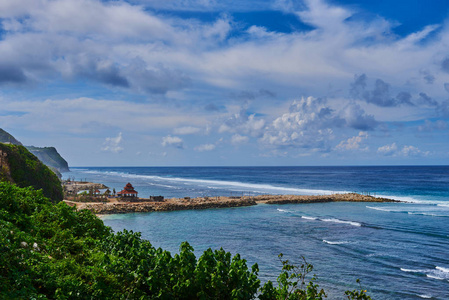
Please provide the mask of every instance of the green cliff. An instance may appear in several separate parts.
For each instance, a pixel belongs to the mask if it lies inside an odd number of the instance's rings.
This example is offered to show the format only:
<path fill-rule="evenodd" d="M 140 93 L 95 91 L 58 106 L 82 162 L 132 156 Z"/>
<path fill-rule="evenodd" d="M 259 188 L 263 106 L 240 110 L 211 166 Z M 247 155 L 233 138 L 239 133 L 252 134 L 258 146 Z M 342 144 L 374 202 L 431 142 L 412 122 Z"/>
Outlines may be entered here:
<path fill-rule="evenodd" d="M 58 177 L 61 177 L 61 172 L 70 172 L 69 167 L 67 162 L 57 151 L 54 147 L 46 147 L 24 146 L 42 162 L 46 165 L 58 175 Z M 17 145 L 23 145 L 23 144 L 6 131 L 0 128 L 0 143 L 3 143 Z"/>
<path fill-rule="evenodd" d="M 25 146 L 26 148 L 47 166 L 60 172 L 69 172 L 69 167 L 67 161 L 57 152 L 56 148 L 52 147 L 41 147 L 29 146 Z"/>
<path fill-rule="evenodd" d="M 22 145 L 22 143 L 21 143 L 10 134 L 4 130 L 0 128 L 0 143 L 8 143 L 16 145 Z"/>
<path fill-rule="evenodd" d="M 63 198 L 63 191 L 59 180 L 55 173 L 52 171 L 35 156 L 27 150 L 24 146 L 18 145 L 0 143 L 0 181 L 6 181 L 14 183 L 20 187 L 26 187 L 30 186 L 36 189 L 42 189 L 45 196 L 49 198 L 54 202 L 60 202 Z"/>

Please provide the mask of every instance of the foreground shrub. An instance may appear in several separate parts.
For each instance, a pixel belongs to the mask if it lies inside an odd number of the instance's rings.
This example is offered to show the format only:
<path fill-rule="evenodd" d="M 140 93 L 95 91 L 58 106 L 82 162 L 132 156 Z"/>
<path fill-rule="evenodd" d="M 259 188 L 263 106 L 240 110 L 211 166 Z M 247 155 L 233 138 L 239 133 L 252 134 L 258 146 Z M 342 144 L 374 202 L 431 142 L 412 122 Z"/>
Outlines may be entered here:
<path fill-rule="evenodd" d="M 181 243 L 179 254 L 172 255 L 167 251 L 154 248 L 149 241 L 142 239 L 140 234 L 125 230 L 116 234 L 91 212 L 86 210 L 78 211 L 62 202 L 53 205 L 40 191 L 36 191 L 31 188 L 20 188 L 9 183 L 0 182 L 0 299 L 216 299 L 318 299 L 322 299 L 326 295 L 314 282 L 314 277 L 307 282 L 306 277 L 314 268 L 304 260 L 297 266 L 279 257 L 283 266 L 275 287 L 270 280 L 260 288 L 257 263 L 249 269 L 245 261 L 238 253 L 234 256 L 222 249 L 216 250 L 208 249 L 197 259 L 194 254 L 193 249 L 187 242 Z M 347 299 L 370 299 L 365 290 L 357 291 L 347 291 Z"/>

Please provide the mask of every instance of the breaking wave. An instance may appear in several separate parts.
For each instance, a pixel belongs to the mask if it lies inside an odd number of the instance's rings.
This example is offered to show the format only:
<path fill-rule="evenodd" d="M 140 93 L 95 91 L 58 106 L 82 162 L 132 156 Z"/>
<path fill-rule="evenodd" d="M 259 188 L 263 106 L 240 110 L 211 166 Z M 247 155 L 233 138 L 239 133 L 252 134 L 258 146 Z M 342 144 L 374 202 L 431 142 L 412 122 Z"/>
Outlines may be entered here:
<path fill-rule="evenodd" d="M 323 238 L 323 242 L 331 245 L 335 245 L 346 244 L 350 243 L 347 241 L 332 241 L 324 240 Z"/>

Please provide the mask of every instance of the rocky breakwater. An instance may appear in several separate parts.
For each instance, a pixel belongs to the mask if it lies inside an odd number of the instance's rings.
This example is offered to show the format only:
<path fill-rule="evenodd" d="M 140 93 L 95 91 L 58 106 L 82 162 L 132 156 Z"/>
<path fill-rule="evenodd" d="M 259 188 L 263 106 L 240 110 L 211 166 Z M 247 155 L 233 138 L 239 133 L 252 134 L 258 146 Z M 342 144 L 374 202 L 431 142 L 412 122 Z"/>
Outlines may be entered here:
<path fill-rule="evenodd" d="M 283 204 L 306 203 L 313 203 L 336 202 L 400 202 L 392 199 L 370 196 L 372 195 L 365 195 L 354 193 L 348 193 L 346 194 L 317 195 L 261 195 L 253 197 L 256 202 L 270 204 Z"/>
<path fill-rule="evenodd" d="M 161 202 L 157 202 L 145 201 L 149 199 L 143 199 L 139 202 L 131 202 L 99 203 L 87 203 L 77 204 L 77 209 L 86 209 L 90 210 L 96 214 L 112 214 L 131 213 L 142 212 L 165 211 L 191 210 L 198 209 L 226 208 L 237 207 L 250 206 L 258 204 L 254 200 L 241 198 L 239 199 L 233 199 L 225 197 L 216 197 L 212 198 L 191 198 L 178 199 L 180 198 L 167 199 Z"/>

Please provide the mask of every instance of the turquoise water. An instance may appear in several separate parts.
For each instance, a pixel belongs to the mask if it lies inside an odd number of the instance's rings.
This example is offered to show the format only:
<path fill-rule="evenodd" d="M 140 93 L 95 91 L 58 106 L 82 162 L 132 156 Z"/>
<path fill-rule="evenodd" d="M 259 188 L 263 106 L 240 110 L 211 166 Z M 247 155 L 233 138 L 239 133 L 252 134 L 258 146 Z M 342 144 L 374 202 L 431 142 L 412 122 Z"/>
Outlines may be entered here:
<path fill-rule="evenodd" d="M 449 299 L 449 167 L 272 167 L 240 168 L 78 168 L 64 175 L 104 183 L 117 190 L 121 189 L 128 181 L 132 183 L 141 196 L 162 195 L 169 197 L 257 194 L 324 194 L 336 192 L 352 191 L 390 197 L 409 202 L 399 203 L 329 203 L 282 205 L 263 205 L 241 208 L 117 215 L 106 216 L 104 222 L 115 230 L 128 229 L 141 232 L 153 245 L 177 253 L 180 242 L 188 240 L 199 256 L 206 248 L 222 248 L 233 253 L 240 253 L 250 264 L 259 263 L 261 280 L 275 280 L 280 270 L 280 264 L 276 256 L 282 252 L 286 258 L 294 260 L 302 255 L 315 267 L 314 272 L 318 277 L 318 283 L 330 293 L 330 299 L 343 299 L 343 290 L 356 288 L 355 279 L 360 278 L 363 285 L 375 299 Z"/>

